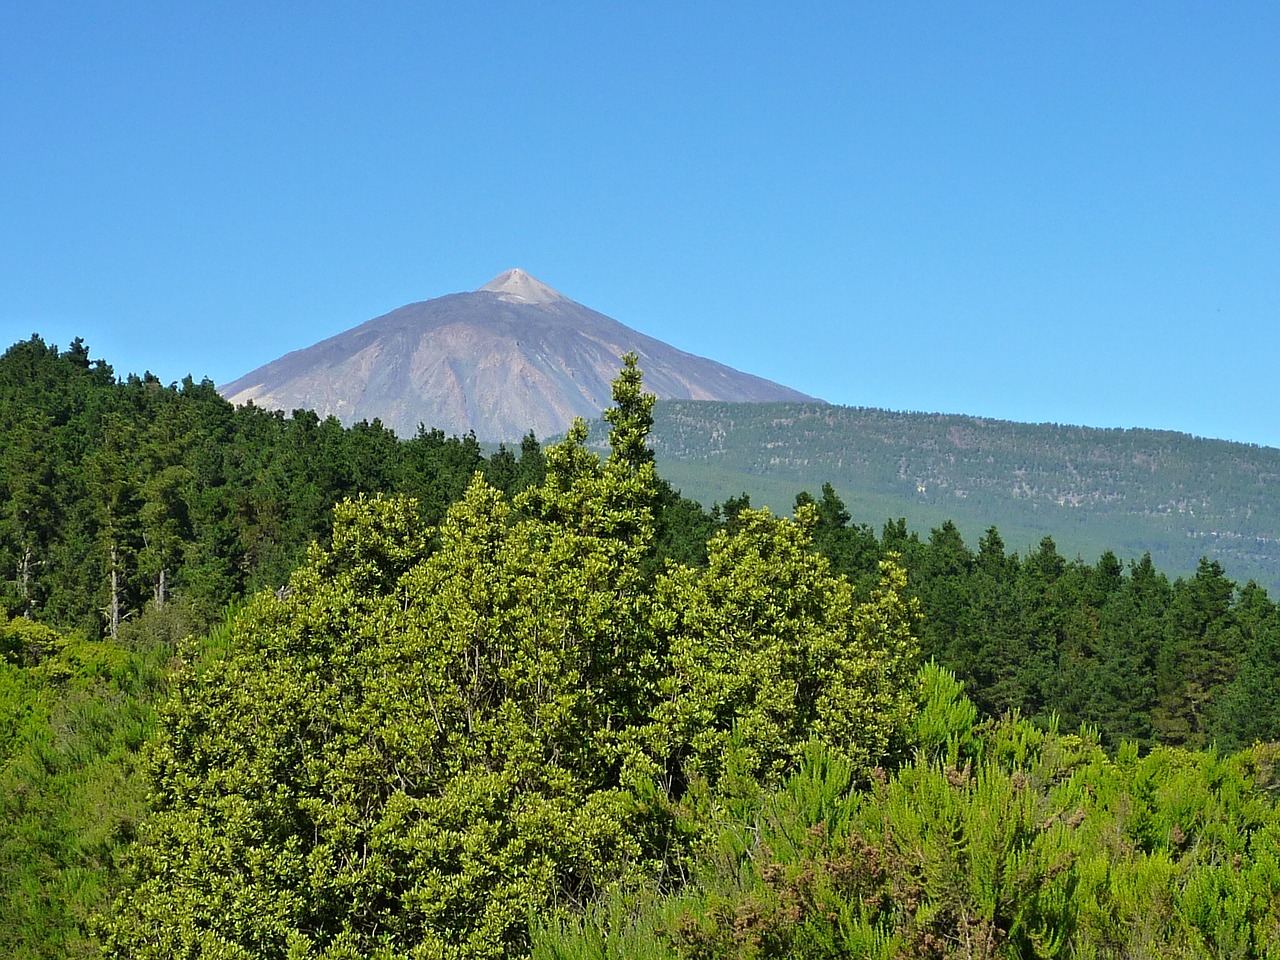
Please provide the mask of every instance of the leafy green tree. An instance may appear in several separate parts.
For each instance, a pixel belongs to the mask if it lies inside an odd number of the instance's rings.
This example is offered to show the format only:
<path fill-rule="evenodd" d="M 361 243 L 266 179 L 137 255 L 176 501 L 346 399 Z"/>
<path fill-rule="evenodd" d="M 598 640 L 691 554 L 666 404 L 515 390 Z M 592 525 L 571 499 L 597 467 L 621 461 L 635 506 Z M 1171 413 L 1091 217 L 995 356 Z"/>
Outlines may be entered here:
<path fill-rule="evenodd" d="M 976 566 L 993 578 L 1002 578 L 1009 569 L 1011 564 L 1011 559 L 1006 553 L 1005 544 L 996 527 L 992 526 L 988 528 L 980 539 L 978 552 L 975 557 Z"/>
<path fill-rule="evenodd" d="M 652 544 L 655 474 L 644 440 L 649 406 L 632 361 L 617 385 L 613 452 L 604 464 L 583 448 L 584 425 L 549 454 L 547 481 L 520 499 L 525 519 L 515 519 L 501 494 L 477 476 L 438 532 L 439 548 L 428 556 L 426 535 L 411 501 L 374 499 L 339 507 L 330 550 L 314 550 L 284 598 L 262 595 L 235 625 L 231 657 L 184 681 L 163 720 L 167 734 L 152 759 L 159 807 L 135 861 L 137 883 L 105 928 L 112 950 L 134 956 L 406 955 L 499 956 L 520 948 L 531 908 L 580 900 L 644 864 L 646 831 L 619 785 L 618 735 L 644 711 L 646 673 L 653 669 L 640 560 Z"/>
<path fill-rule="evenodd" d="M 683 496 L 666 481 L 659 478 L 656 508 L 655 573 L 667 559 L 695 567 L 705 567 L 708 541 L 715 531 L 715 518 L 697 502 Z"/>
<path fill-rule="evenodd" d="M 949 521 L 932 531 L 917 575 L 920 582 L 920 593 L 928 618 L 922 640 L 925 655 L 951 661 L 954 653 L 948 648 L 968 631 L 966 617 L 974 559 L 955 524 Z"/>
<path fill-rule="evenodd" d="M 817 508 L 802 503 L 793 522 L 777 520 L 766 510 L 740 510 L 735 534 L 721 532 L 710 542 L 705 573 L 677 567 L 657 583 L 659 628 L 670 658 L 651 734 L 662 766 L 660 779 L 677 798 L 691 779 L 703 780 L 713 790 L 733 794 L 774 783 L 796 765 L 807 740 L 817 736 L 865 772 L 887 754 L 909 711 L 909 682 L 918 650 L 913 632 L 918 608 L 904 597 L 905 573 L 891 560 L 882 565 L 882 584 L 867 603 L 856 604 L 848 580 L 831 575 L 826 560 L 809 549 Z"/>
<path fill-rule="evenodd" d="M 108 424 L 105 442 L 93 455 L 87 464 L 88 482 L 94 492 L 96 533 L 103 584 L 100 594 L 105 600 L 101 607 L 108 633 L 113 640 L 118 637 L 120 624 L 132 606 L 133 597 L 130 585 L 141 537 L 138 522 L 139 479 L 135 464 L 130 457 L 134 426 L 123 418 L 112 417 Z"/>
<path fill-rule="evenodd" d="M 723 503 L 713 504 L 712 514 L 714 521 L 723 524 L 726 531 L 733 533 L 739 529 L 739 515 L 745 510 L 751 509 L 750 495 L 745 491 L 739 495 L 727 498 Z"/>
<path fill-rule="evenodd" d="M 482 469 L 483 459 L 479 445 L 474 436 L 447 438 L 441 430 L 422 427 L 414 437 L 404 442 L 401 447 L 401 482 L 398 490 L 417 500 L 424 517 L 430 523 L 440 523 L 448 506 L 459 499 L 476 471 Z"/>
<path fill-rule="evenodd" d="M 814 546 L 830 561 L 832 570 L 847 577 L 858 586 L 872 586 L 878 576 L 878 564 L 881 557 L 880 545 L 873 530 L 865 524 L 853 524 L 845 504 L 830 483 L 824 483 L 821 489 L 821 498 L 815 501 L 806 491 L 796 496 L 796 507 L 812 502 L 817 509 L 818 519 L 813 531 Z"/>
<path fill-rule="evenodd" d="M 914 648 L 900 570 L 887 567 L 884 591 L 862 606 L 807 548 L 806 528 L 748 511 L 740 535 L 719 537 L 705 578 L 676 565 L 652 581 L 657 479 L 646 439 L 652 409 L 632 356 L 615 383 L 610 455 L 603 462 L 585 447 L 585 423 L 547 453 L 545 481 L 517 496 L 514 505 L 477 475 L 435 532 L 422 525 L 417 505 L 402 498 L 359 499 L 338 506 L 329 548 L 314 547 L 284 593 L 263 593 L 232 623 L 228 656 L 178 678 L 149 761 L 156 809 L 133 853 L 129 888 L 101 927 L 111 954 L 135 957 L 499 957 L 526 951 L 530 913 L 568 911 L 616 891 L 661 881 L 689 850 L 649 751 L 656 731 L 667 732 L 676 756 L 712 759 L 698 750 L 715 739 L 785 727 L 786 742 L 757 751 L 772 776 L 785 775 L 797 744 L 815 735 L 866 767 L 888 748 L 912 701 L 909 666 Z M 791 638 L 807 643 L 809 662 L 794 659 L 785 676 L 736 697 L 734 715 L 718 713 L 709 731 L 687 721 L 722 694 L 711 686 L 664 679 L 689 648 L 711 641 L 693 618 L 676 630 L 686 598 L 702 609 L 719 590 L 732 594 L 739 617 L 778 610 L 761 623 L 731 623 L 742 661 L 763 647 L 751 635 L 758 628 L 778 655 Z M 804 715 L 770 725 L 777 694 L 789 687 Z M 678 690 L 678 723 L 660 708 Z"/>

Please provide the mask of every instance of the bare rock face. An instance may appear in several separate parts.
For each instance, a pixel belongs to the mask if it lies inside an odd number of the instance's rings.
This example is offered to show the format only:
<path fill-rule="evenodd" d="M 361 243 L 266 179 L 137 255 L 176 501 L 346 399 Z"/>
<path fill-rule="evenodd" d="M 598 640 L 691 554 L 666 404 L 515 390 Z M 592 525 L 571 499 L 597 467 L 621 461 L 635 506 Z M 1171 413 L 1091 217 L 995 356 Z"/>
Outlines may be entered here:
<path fill-rule="evenodd" d="M 218 389 L 230 401 L 289 411 L 308 407 L 322 416 L 333 415 L 346 424 L 378 418 L 402 437 L 413 436 L 421 425 L 457 435 L 472 431 L 483 441 L 516 441 L 531 429 L 540 438 L 564 432 L 576 417 L 596 418 L 611 401 L 611 384 L 627 351 L 638 354 L 646 388 L 660 398 L 757 402 L 814 400 L 797 391 L 679 350 L 579 304 L 517 268 L 503 274 L 476 290 L 410 304 L 307 348 L 290 353 Z"/>

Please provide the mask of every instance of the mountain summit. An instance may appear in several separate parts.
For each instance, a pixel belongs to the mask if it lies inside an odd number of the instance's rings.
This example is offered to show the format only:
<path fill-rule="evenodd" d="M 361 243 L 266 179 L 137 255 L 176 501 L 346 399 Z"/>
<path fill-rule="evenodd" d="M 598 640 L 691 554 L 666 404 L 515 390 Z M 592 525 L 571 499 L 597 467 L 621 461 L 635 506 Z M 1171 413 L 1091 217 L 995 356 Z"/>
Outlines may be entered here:
<path fill-rule="evenodd" d="M 491 292 L 503 295 L 504 299 L 533 303 L 547 303 L 569 300 L 558 292 L 520 269 L 512 269 L 502 274 L 480 287 L 476 292 Z"/>
<path fill-rule="evenodd" d="M 748 402 L 809 401 L 813 398 L 772 382 L 687 353 L 638 332 L 567 297 L 520 269 L 503 273 L 471 293 L 457 293 L 407 305 L 312 346 L 285 355 L 218 389 L 229 401 L 286 410 L 308 408 L 348 423 L 377 418 L 403 436 L 413 436 L 420 424 L 452 434 L 473 431 L 481 441 L 514 441 L 532 429 L 540 439 L 565 431 L 576 416 L 595 418 L 611 401 L 611 384 L 627 351 L 638 354 L 646 388 L 660 398 Z"/>

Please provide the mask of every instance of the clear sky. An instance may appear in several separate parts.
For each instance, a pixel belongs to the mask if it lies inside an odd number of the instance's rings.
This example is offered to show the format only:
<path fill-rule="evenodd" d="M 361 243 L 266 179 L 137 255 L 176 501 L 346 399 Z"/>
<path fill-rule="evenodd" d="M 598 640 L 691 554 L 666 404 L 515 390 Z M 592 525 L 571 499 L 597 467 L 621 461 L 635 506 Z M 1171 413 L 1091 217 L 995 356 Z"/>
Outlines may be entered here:
<path fill-rule="evenodd" d="M 1151 426 L 1280 447 L 1280 5 L 1273 2 L 989 3 L 443 3 L 31 2 L 0 3 L 0 335 L 6 345 L 36 332 L 62 346 L 78 334 L 120 374 L 150 369 L 168 383 L 189 373 L 221 382 L 408 302 L 475 288 L 509 267 L 521 267 L 571 297 L 661 340 L 838 403 L 1106 426 Z"/>

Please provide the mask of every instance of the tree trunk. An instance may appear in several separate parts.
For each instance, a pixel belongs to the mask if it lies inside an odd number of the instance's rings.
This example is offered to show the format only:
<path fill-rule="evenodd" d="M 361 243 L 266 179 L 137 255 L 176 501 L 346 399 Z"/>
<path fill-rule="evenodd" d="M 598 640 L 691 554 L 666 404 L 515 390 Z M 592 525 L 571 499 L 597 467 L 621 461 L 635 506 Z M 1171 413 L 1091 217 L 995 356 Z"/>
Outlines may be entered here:
<path fill-rule="evenodd" d="M 112 542 L 111 551 L 111 593 L 109 611 L 110 636 L 113 641 L 117 640 L 120 620 L 120 590 L 119 557 L 116 545 Z"/>
<path fill-rule="evenodd" d="M 24 617 L 30 619 L 32 615 L 32 607 L 30 595 L 31 562 L 32 558 L 30 545 L 26 544 L 24 548 L 20 569 L 20 590 L 24 608 Z"/>
<path fill-rule="evenodd" d="M 166 583 L 166 568 L 162 566 L 160 569 L 155 594 L 157 610 L 163 610 L 167 598 Z"/>

